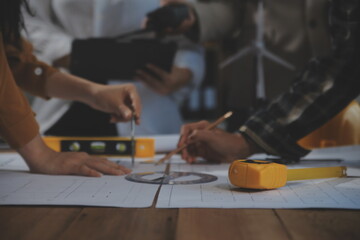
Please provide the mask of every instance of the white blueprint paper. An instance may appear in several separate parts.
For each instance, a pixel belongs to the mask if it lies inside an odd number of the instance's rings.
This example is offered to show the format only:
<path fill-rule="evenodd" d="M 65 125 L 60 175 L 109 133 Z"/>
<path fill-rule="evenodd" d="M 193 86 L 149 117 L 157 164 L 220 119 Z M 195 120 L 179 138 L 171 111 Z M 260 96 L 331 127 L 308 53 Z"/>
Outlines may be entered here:
<path fill-rule="evenodd" d="M 171 171 L 188 171 L 201 172 L 215 175 L 218 177 L 218 181 L 203 184 L 185 185 L 162 185 L 156 207 L 159 208 L 331 208 L 360 209 L 360 162 L 336 161 L 332 163 L 326 162 L 305 162 L 292 166 L 288 166 L 289 168 L 310 167 L 318 167 L 342 165 L 348 165 L 353 166 L 346 171 L 350 177 L 299 181 L 288 182 L 286 186 L 278 189 L 261 191 L 240 189 L 235 187 L 230 184 L 227 177 L 229 165 L 225 164 L 219 165 L 209 165 L 197 164 L 193 165 L 177 164 L 172 164 Z"/>
<path fill-rule="evenodd" d="M 210 183 L 187 185 L 162 185 L 156 207 L 161 208 L 331 208 L 360 209 L 360 163 L 357 159 L 360 155 L 359 151 L 354 151 L 348 161 L 320 162 L 304 162 L 300 165 L 288 166 L 291 167 L 309 167 L 339 165 L 351 166 L 348 170 L 349 178 L 338 178 L 289 182 L 286 186 L 273 190 L 261 191 L 241 190 L 229 184 L 227 176 L 229 165 L 195 164 L 190 165 L 176 159 L 172 160 L 171 171 L 194 172 L 202 172 L 217 176 L 218 180 Z M 30 174 L 26 165 L 18 154 L 0 154 L 0 205 L 72 205 L 95 206 L 128 207 L 148 207 L 152 205 L 159 185 L 136 183 L 125 180 L 123 176 L 104 176 L 100 178 L 95 178 L 72 176 L 55 176 Z M 163 171 L 166 165 L 143 164 L 136 162 L 133 172 Z M 131 159 L 121 159 L 121 164 L 129 166 Z M 330 154 L 335 155 L 336 151 Z M 346 149 L 347 152 L 352 149 Z"/>
<path fill-rule="evenodd" d="M 122 176 L 103 176 L 99 178 L 75 176 L 57 176 L 34 174 L 30 174 L 24 161 L 16 154 L 0 154 L 0 205 L 73 205 L 94 206 L 125 207 L 129 208 L 136 207 L 138 208 L 151 206 L 159 186 L 155 185 L 134 183 L 128 181 Z M 147 171 L 149 164 L 143 166 L 135 167 L 138 171 Z"/>

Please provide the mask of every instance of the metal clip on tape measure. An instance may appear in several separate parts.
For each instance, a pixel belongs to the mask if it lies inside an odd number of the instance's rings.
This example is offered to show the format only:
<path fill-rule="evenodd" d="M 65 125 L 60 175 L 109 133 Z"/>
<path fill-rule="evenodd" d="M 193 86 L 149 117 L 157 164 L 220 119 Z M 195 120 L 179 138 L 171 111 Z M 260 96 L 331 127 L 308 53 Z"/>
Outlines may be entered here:
<path fill-rule="evenodd" d="M 255 160 L 237 160 L 232 163 L 229 168 L 229 174 L 228 172 L 230 183 L 241 188 L 256 189 L 273 189 L 285 186 L 287 181 L 327 178 L 346 176 L 346 167 L 341 166 L 333 167 L 306 168 L 298 169 L 289 169 L 284 165 L 267 161 Z"/>

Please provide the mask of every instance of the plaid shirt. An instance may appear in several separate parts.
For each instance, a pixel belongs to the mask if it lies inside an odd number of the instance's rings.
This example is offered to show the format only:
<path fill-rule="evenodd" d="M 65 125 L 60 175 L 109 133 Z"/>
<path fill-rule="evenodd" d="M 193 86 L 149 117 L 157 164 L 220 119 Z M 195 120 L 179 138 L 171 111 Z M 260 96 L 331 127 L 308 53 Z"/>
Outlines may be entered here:
<path fill-rule="evenodd" d="M 299 146 L 296 142 L 306 135 L 322 125 L 338 113 L 360 94 L 360 0 L 332 0 L 330 6 L 329 19 L 330 31 L 333 47 L 331 56 L 324 58 L 316 58 L 311 60 L 305 69 L 292 85 L 290 89 L 268 105 L 267 108 L 260 110 L 250 117 L 246 123 L 238 130 L 253 141 L 266 152 L 273 155 L 277 155 L 285 158 L 296 159 L 309 153 L 309 151 Z"/>

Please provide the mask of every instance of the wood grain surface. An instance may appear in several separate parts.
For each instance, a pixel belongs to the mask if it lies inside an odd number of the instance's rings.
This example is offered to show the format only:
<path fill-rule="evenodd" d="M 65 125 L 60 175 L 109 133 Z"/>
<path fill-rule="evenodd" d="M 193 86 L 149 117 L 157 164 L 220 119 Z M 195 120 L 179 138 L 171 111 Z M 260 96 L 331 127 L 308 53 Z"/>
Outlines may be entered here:
<path fill-rule="evenodd" d="M 20 239 L 38 240 L 49 239 L 53 240 L 64 239 L 85 239 L 89 240 L 96 239 L 121 239 L 140 240 L 144 239 L 155 240 L 199 240 L 204 239 L 209 240 L 246 239 L 253 240 L 265 239 L 270 240 L 274 239 L 278 240 L 295 239 L 314 240 L 324 239 L 328 240 L 337 239 L 360 239 L 360 210 L 306 209 L 297 210 L 271 209 L 170 209 L 142 208 L 69 207 L 15 206 L 0 206 L 0 240 Z"/>

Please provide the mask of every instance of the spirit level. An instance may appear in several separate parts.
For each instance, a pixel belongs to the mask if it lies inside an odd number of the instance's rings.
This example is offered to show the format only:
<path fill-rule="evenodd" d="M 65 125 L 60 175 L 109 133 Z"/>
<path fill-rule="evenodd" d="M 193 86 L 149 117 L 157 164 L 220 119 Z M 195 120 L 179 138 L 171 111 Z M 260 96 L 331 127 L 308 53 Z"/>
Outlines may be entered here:
<path fill-rule="evenodd" d="M 333 167 L 306 168 L 298 169 L 288 169 L 285 165 L 267 161 L 255 160 L 237 160 L 232 163 L 229 168 L 229 173 L 228 173 L 230 182 L 234 185 L 242 188 L 257 189 L 272 189 L 281 187 L 285 185 L 287 181 L 327 178 L 346 176 L 346 167 L 341 166 Z"/>
<path fill-rule="evenodd" d="M 93 155 L 112 156 L 131 156 L 132 152 L 132 143 L 131 138 L 121 137 L 43 137 L 44 140 L 49 147 L 56 151 L 67 152 L 76 152 L 80 151 L 82 152 L 86 152 Z M 154 157 L 155 153 L 155 140 L 152 138 L 135 138 L 135 157 Z"/>

